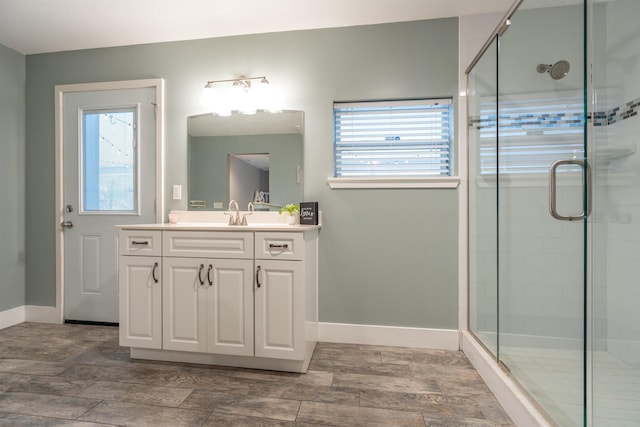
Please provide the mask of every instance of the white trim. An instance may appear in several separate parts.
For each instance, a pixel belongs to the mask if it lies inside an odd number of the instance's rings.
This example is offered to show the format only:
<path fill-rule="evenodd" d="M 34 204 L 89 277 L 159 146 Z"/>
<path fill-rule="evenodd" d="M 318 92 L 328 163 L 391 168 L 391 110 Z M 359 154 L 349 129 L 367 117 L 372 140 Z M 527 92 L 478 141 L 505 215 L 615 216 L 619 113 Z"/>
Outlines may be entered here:
<path fill-rule="evenodd" d="M 0 330 L 17 324 L 25 322 L 25 306 L 20 306 L 14 308 L 3 311 L 0 311 Z"/>
<path fill-rule="evenodd" d="M 407 327 L 330 323 L 318 323 L 318 341 L 323 342 L 345 343 L 356 344 L 394 346 L 450 350 L 459 350 L 459 330 L 432 329 Z"/>
<path fill-rule="evenodd" d="M 477 341 L 468 331 L 462 331 L 462 349 L 474 367 L 516 425 L 523 427 L 552 427 L 554 424 L 548 420 L 544 414 L 512 378 L 499 367 L 496 361 Z"/>
<path fill-rule="evenodd" d="M 371 189 L 394 188 L 449 188 L 454 189 L 458 187 L 461 179 L 457 176 L 452 177 L 328 177 L 327 182 L 331 189 Z"/>
<path fill-rule="evenodd" d="M 49 323 L 58 324 L 62 323 L 58 313 L 57 307 L 45 306 L 40 306 L 27 305 L 25 308 L 25 322 Z"/>
<path fill-rule="evenodd" d="M 145 79 L 136 80 L 59 85 L 55 85 L 55 189 L 56 201 L 55 205 L 56 211 L 54 226 L 56 230 L 56 303 L 56 318 L 54 323 L 62 323 L 64 315 L 63 305 L 64 301 L 64 237 L 58 225 L 64 220 L 63 202 L 63 167 L 64 95 L 68 93 L 107 90 L 155 88 L 156 96 L 156 213 L 156 222 L 162 222 L 164 212 L 164 79 Z"/>

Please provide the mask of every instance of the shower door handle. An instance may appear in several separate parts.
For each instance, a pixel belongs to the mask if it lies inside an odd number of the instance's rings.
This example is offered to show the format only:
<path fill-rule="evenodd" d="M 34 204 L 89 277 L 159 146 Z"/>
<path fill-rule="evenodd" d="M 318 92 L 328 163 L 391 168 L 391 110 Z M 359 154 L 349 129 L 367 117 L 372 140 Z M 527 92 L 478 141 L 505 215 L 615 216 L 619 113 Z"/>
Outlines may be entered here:
<path fill-rule="evenodd" d="M 591 170 L 589 165 L 585 160 L 567 159 L 555 161 L 550 167 L 549 186 L 549 211 L 552 217 L 559 220 L 568 221 L 572 221 L 584 219 L 590 215 L 592 202 L 591 191 L 592 186 L 591 181 Z M 557 212 L 556 176 L 557 168 L 563 165 L 578 165 L 582 167 L 584 175 L 586 173 L 586 184 L 583 183 L 587 187 L 583 194 L 586 198 L 586 212 L 583 208 L 583 212 L 579 215 L 574 216 L 568 215 L 569 216 L 562 215 Z"/>

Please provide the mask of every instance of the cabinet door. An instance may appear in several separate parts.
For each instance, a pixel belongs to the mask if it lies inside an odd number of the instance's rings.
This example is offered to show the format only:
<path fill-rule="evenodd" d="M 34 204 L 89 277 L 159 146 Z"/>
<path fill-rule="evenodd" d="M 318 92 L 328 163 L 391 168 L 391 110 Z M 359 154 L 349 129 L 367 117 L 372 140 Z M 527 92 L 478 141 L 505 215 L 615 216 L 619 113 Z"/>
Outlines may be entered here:
<path fill-rule="evenodd" d="M 253 260 L 215 259 L 209 261 L 207 280 L 207 351 L 212 353 L 234 355 L 253 356 L 254 349 L 253 326 Z"/>
<path fill-rule="evenodd" d="M 198 352 L 206 352 L 206 306 L 205 295 L 207 282 L 206 275 L 207 262 L 203 259 L 193 258 L 173 258 L 165 257 L 163 263 L 163 349 Z"/>
<path fill-rule="evenodd" d="M 162 344 L 162 305 L 161 258 L 144 256 L 120 256 L 119 261 L 119 329 L 120 345 L 133 347 L 144 348 L 160 349 Z"/>
<path fill-rule="evenodd" d="M 304 356 L 304 269 L 302 261 L 288 261 L 256 260 L 255 317 L 255 356 L 285 359 L 302 360 Z"/>

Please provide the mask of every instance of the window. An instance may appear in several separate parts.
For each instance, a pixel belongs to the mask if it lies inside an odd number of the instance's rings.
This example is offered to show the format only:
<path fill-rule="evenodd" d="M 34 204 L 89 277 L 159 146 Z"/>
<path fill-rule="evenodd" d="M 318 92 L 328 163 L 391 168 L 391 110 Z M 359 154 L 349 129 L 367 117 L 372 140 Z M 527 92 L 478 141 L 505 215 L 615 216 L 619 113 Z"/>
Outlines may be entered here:
<path fill-rule="evenodd" d="M 334 176 L 339 178 L 360 177 L 422 177 L 449 177 L 453 175 L 453 116 L 452 101 L 448 99 L 423 99 L 417 100 L 334 103 Z"/>
<path fill-rule="evenodd" d="M 102 212 L 135 212 L 137 208 L 136 197 L 137 180 L 136 175 L 136 161 L 137 155 L 135 141 L 135 123 L 136 115 L 133 109 L 127 110 L 91 111 L 83 111 L 82 174 L 82 211 L 95 213 Z"/>

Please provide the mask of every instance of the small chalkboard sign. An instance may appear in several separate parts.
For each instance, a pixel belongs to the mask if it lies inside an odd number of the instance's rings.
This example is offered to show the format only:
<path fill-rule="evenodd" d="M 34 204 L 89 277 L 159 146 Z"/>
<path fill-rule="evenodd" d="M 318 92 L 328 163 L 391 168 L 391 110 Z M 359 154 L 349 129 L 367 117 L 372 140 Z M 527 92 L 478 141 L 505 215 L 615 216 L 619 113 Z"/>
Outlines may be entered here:
<path fill-rule="evenodd" d="M 300 202 L 300 210 L 299 214 L 300 218 L 299 223 L 302 225 L 318 225 L 318 202 Z"/>

